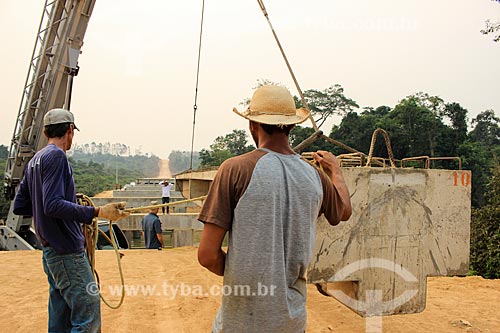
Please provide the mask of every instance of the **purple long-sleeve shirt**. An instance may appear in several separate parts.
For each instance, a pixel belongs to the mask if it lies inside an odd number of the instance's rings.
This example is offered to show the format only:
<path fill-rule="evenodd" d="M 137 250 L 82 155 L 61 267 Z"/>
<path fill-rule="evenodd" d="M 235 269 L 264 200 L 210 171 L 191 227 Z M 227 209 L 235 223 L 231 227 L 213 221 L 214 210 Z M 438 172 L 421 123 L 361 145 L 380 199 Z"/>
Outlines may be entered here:
<path fill-rule="evenodd" d="M 84 238 L 80 222 L 90 224 L 94 216 L 94 207 L 83 206 L 76 204 L 76 195 L 72 170 L 64 151 L 54 144 L 50 144 L 35 154 L 26 167 L 25 174 L 15 198 L 14 205 L 14 211 L 15 215 L 33 216 L 36 233 L 38 238 L 43 246 L 50 246 L 60 253 L 72 253 L 82 251 L 84 247 Z"/>

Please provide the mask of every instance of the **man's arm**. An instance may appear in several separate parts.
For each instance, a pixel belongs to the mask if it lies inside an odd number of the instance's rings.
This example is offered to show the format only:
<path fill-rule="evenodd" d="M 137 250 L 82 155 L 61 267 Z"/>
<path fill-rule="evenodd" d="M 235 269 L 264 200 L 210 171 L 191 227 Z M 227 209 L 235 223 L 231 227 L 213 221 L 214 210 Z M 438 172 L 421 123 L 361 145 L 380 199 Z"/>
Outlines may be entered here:
<path fill-rule="evenodd" d="M 226 230 L 212 223 L 205 223 L 198 251 L 198 260 L 201 265 L 217 275 L 222 276 L 224 275 L 225 261 L 226 253 L 221 248 L 224 237 L 226 233 Z"/>
<path fill-rule="evenodd" d="M 32 205 L 31 198 L 29 194 L 29 190 L 27 186 L 24 177 L 20 185 L 15 197 L 13 211 L 17 215 L 32 216 Z"/>
<path fill-rule="evenodd" d="M 157 239 L 158 239 L 160 243 L 162 248 L 164 247 L 163 236 L 162 238 L 162 233 L 158 233 L 157 235 L 156 233 Z"/>
<path fill-rule="evenodd" d="M 339 195 L 342 202 L 343 210 L 341 216 L 341 221 L 345 221 L 349 219 L 352 213 L 352 208 L 350 199 L 350 195 L 346 184 L 339 164 L 336 157 L 332 153 L 325 151 L 320 151 L 315 152 L 313 156 L 316 161 L 323 167 L 324 172 L 328 175 L 337 191 Z"/>
<path fill-rule="evenodd" d="M 156 219 L 155 223 L 154 221 L 154 227 L 158 241 L 160 242 L 162 249 L 164 245 L 163 241 L 162 232 L 161 223 L 159 219 Z"/>

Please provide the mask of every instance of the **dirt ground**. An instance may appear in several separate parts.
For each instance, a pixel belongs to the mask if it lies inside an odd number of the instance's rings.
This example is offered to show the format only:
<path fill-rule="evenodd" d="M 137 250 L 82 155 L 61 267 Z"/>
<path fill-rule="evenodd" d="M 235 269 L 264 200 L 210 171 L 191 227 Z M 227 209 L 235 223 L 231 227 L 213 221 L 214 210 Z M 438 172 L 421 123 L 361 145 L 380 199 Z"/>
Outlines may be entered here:
<path fill-rule="evenodd" d="M 160 178 L 170 178 L 172 177 L 171 172 L 169 168 L 169 160 L 160 160 L 159 163 L 159 172 L 157 176 L 155 177 Z M 108 190 L 110 191 L 104 191 L 95 195 L 94 197 L 99 198 L 106 198 L 113 197 L 113 190 Z"/>
<path fill-rule="evenodd" d="M 108 198 L 113 197 L 113 190 L 108 190 L 110 191 L 104 191 L 95 195 L 94 197 L 99 198 Z"/>
<path fill-rule="evenodd" d="M 114 311 L 102 303 L 103 332 L 210 332 L 211 324 L 221 300 L 217 293 L 222 283 L 222 279 L 210 273 L 197 263 L 195 247 L 160 250 L 125 250 L 122 265 L 127 293 L 123 305 Z M 425 311 L 417 314 L 382 317 L 383 332 L 500 332 L 500 280 L 488 280 L 478 277 L 439 277 L 428 278 L 427 303 Z M 48 287 L 41 263 L 41 251 L 17 251 L 13 252 L 0 252 L 0 258 L 3 268 L 0 272 L 1 290 L 0 304 L 3 319 L 1 326 L 3 332 L 46 332 Z M 319 295 L 314 286 L 309 285 L 307 306 L 308 316 L 307 332 L 365 332 L 365 319 L 360 317 L 334 299 Z M 117 263 L 113 250 L 97 251 L 97 268 L 101 278 L 103 292 L 112 305 L 119 301 L 119 293 L 112 295 L 120 285 Z"/>
<path fill-rule="evenodd" d="M 171 172 L 169 168 L 169 160 L 160 160 L 159 165 L 159 173 L 157 177 L 160 178 L 171 178 L 172 176 Z"/>

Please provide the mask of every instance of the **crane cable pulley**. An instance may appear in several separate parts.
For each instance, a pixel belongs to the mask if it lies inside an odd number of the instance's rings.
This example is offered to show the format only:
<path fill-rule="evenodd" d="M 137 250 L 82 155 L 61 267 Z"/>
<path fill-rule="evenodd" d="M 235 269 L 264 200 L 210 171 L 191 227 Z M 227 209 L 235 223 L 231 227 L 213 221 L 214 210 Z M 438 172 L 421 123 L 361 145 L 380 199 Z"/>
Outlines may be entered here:
<path fill-rule="evenodd" d="M 262 0 L 257 0 L 258 3 L 271 29 L 280 50 L 288 68 L 293 80 L 297 90 L 298 90 L 303 106 L 309 111 L 311 111 L 305 99 L 302 91 L 297 80 L 282 46 L 272 24 L 264 4 Z M 314 131 L 318 131 L 318 127 L 310 112 L 309 119 L 311 120 Z"/>
<path fill-rule="evenodd" d="M 258 3 L 267 21 L 279 48 L 288 68 L 301 99 L 303 106 L 309 111 L 311 111 L 305 99 L 302 91 L 291 66 L 286 55 L 273 26 L 271 22 L 265 6 L 262 0 L 257 0 Z M 295 151 L 299 151 L 298 147 L 301 146 L 301 149 L 314 141 L 320 137 L 335 144 L 340 146 L 346 150 L 359 153 L 356 149 L 350 147 L 342 143 L 332 139 L 324 135 L 323 133 L 318 127 L 310 112 L 309 119 L 311 120 L 313 128 L 315 132 L 307 139 L 296 147 L 294 149 Z"/>
<path fill-rule="evenodd" d="M 197 110 L 197 101 L 198 93 L 199 77 L 200 67 L 201 51 L 203 31 L 204 14 L 205 2 L 206 1 L 202 0 L 202 7 L 200 27 L 199 41 L 198 56 L 197 63 L 196 80 L 195 93 L 193 109 L 193 116 L 192 137 L 191 148 L 190 165 L 189 169 L 192 170 L 193 166 L 194 141 L 195 135 L 196 114 Z"/>
<path fill-rule="evenodd" d="M 190 165 L 189 169 L 192 170 L 193 166 L 194 142 L 195 133 L 196 117 L 196 113 L 198 108 L 197 103 L 199 79 L 201 52 L 202 41 L 203 31 L 204 15 L 205 1 L 203 0 L 202 3 L 202 9 L 200 27 L 199 42 L 198 55 L 196 77 L 195 96 L 193 108 L 193 120 L 192 133 L 191 148 Z M 270 27 L 279 48 L 294 82 L 296 88 L 299 93 L 303 106 L 309 111 L 311 111 L 305 99 L 302 91 L 282 46 L 273 26 L 271 22 L 263 1 L 264 0 L 257 0 L 258 3 Z M 316 132 L 318 131 L 318 127 L 314 119 L 310 113 L 309 118 L 311 121 L 314 131 Z"/>

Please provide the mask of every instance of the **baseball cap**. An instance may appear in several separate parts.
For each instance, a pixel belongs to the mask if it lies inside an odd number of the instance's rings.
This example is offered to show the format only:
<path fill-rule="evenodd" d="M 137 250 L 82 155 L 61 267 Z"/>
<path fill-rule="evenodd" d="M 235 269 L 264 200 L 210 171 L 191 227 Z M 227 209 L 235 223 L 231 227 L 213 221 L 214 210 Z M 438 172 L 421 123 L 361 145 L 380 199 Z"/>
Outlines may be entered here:
<path fill-rule="evenodd" d="M 44 126 L 66 123 L 71 123 L 74 125 L 74 129 L 79 130 L 75 124 L 74 121 L 74 115 L 69 111 L 65 109 L 59 108 L 55 108 L 46 113 L 44 117 Z"/>

